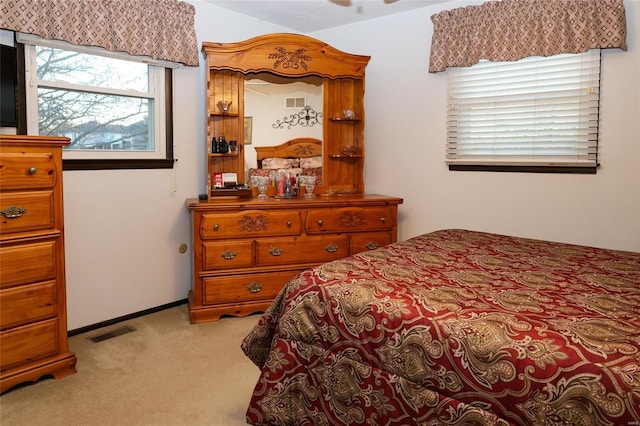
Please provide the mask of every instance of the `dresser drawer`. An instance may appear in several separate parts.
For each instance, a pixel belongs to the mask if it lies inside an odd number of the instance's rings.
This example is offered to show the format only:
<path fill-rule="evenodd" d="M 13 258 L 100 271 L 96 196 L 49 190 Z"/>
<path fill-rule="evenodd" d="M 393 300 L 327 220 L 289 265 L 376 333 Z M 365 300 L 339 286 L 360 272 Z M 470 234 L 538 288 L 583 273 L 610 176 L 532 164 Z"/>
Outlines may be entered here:
<path fill-rule="evenodd" d="M 210 214 L 204 213 L 201 220 L 200 231 L 202 239 L 239 238 L 280 235 L 299 235 L 302 230 L 302 222 L 300 212 L 296 210 L 270 211 L 251 210 L 241 211 L 243 212 L 232 213 Z"/>
<path fill-rule="evenodd" d="M 57 314 L 56 299 L 56 280 L 50 281 L 0 290 L 0 328 L 1 330 L 53 317 Z"/>
<path fill-rule="evenodd" d="M 222 242 L 213 242 L 209 241 L 203 243 L 203 270 L 212 270 L 238 268 L 253 267 L 253 240 L 233 240 Z"/>
<path fill-rule="evenodd" d="M 383 230 L 391 230 L 394 226 L 394 218 L 393 214 L 394 210 L 392 207 L 347 207 L 349 208 L 331 209 L 325 209 L 309 210 L 307 213 L 307 218 L 305 226 L 306 232 L 310 234 L 327 233 L 353 232 Z"/>
<path fill-rule="evenodd" d="M 391 233 L 387 232 L 378 232 L 374 233 L 354 234 L 350 236 L 350 255 L 382 247 L 391 243 L 392 242 Z"/>
<path fill-rule="evenodd" d="M 58 340 L 58 322 L 55 318 L 33 324 L 15 328 L 6 331 L 0 332 L 0 368 L 2 371 L 47 357 L 56 355 L 59 349 Z"/>
<path fill-rule="evenodd" d="M 59 171 L 56 166 L 53 152 L 46 150 L 36 151 L 30 147 L 31 152 L 27 152 L 19 148 L 3 147 L 3 151 L 0 154 L 0 186 L 3 191 L 22 189 L 41 189 L 52 188 L 55 186 Z"/>
<path fill-rule="evenodd" d="M 268 299 L 273 299 L 288 281 L 300 271 L 295 270 L 293 271 L 285 271 L 266 273 L 248 274 L 228 276 L 224 276 L 203 279 L 204 292 L 204 304 L 211 304 L 238 303 L 249 301 Z"/>
<path fill-rule="evenodd" d="M 35 191 L 31 192 L 12 192 L 0 194 L 0 233 L 4 234 L 47 229 L 52 229 L 55 225 L 54 195 L 52 191 Z"/>
<path fill-rule="evenodd" d="M 56 278 L 56 262 L 55 264 L 57 245 L 57 240 L 49 240 L 41 242 L 0 247 L 0 263 L 2 266 L 0 269 L 0 288 L 6 288 L 18 285 L 39 282 Z"/>
<path fill-rule="evenodd" d="M 344 235 L 330 235 L 324 236 L 293 238 L 281 238 L 261 239 L 256 241 L 256 266 L 263 266 L 286 265 L 304 263 L 320 263 L 342 258 L 348 256 L 348 237 Z"/>

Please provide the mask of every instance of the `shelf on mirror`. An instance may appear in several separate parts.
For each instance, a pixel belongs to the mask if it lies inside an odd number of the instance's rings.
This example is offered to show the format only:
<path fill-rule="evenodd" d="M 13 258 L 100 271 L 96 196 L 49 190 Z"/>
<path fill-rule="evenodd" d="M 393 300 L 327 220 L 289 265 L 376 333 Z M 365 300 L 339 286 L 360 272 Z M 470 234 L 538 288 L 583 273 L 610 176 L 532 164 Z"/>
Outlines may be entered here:
<path fill-rule="evenodd" d="M 239 153 L 210 153 L 209 156 L 214 157 L 238 157 L 239 155 Z"/>
<path fill-rule="evenodd" d="M 357 122 L 362 121 L 362 119 L 354 117 L 353 118 L 337 117 L 330 117 L 329 120 L 332 121 L 352 122 Z"/>
<path fill-rule="evenodd" d="M 332 154 L 331 153 L 330 158 L 362 158 L 362 155 L 360 154 Z"/>
<path fill-rule="evenodd" d="M 239 114 L 237 113 L 229 113 L 215 112 L 211 112 L 210 115 L 214 117 L 230 117 L 235 118 L 239 117 Z"/>

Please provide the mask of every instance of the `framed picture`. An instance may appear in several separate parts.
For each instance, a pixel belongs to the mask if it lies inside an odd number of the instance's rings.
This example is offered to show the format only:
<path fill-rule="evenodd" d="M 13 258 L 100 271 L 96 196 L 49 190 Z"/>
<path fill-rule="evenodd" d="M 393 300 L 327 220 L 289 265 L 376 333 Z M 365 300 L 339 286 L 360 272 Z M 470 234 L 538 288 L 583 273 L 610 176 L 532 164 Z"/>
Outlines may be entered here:
<path fill-rule="evenodd" d="M 250 145 L 252 142 L 252 117 L 244 117 L 244 145 Z"/>

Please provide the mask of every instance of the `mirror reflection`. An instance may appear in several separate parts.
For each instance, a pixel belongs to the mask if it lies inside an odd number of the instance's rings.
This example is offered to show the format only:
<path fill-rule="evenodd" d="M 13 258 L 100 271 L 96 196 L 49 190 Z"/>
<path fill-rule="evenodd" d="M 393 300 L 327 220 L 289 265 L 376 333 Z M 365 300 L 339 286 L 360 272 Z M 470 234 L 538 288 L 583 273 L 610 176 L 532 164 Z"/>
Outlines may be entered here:
<path fill-rule="evenodd" d="M 323 106 L 323 89 L 322 78 L 315 76 L 299 78 L 289 78 L 277 76 L 269 73 L 256 73 L 245 76 L 244 91 L 245 100 L 244 111 L 245 117 L 251 119 L 250 144 L 245 144 L 244 149 L 245 173 L 251 168 L 257 168 L 255 146 L 271 146 L 278 145 L 288 140 L 303 137 L 310 137 L 322 140 L 323 136 L 323 123 L 326 118 L 322 116 Z"/>

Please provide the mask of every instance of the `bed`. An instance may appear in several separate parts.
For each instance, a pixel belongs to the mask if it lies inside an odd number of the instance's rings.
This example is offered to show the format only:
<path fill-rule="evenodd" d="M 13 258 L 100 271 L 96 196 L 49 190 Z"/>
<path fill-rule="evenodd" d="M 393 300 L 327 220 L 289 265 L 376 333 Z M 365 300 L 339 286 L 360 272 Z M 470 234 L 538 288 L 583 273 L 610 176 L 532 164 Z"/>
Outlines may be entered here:
<path fill-rule="evenodd" d="M 640 425 L 640 254 L 448 228 L 309 269 L 292 278 L 242 342 L 242 351 L 262 370 L 246 413 L 248 423 L 256 425 L 618 425 Z"/>
<path fill-rule="evenodd" d="M 273 174 L 279 171 L 292 176 L 303 176 L 307 175 L 316 177 L 316 185 L 322 185 L 322 140 L 305 137 L 292 139 L 275 146 L 271 146 L 255 147 L 256 152 L 257 168 L 250 168 L 248 172 L 248 181 L 250 182 L 252 176 L 265 176 L 273 178 Z"/>

